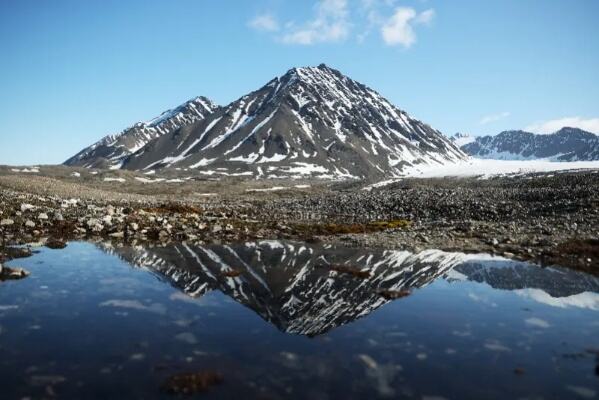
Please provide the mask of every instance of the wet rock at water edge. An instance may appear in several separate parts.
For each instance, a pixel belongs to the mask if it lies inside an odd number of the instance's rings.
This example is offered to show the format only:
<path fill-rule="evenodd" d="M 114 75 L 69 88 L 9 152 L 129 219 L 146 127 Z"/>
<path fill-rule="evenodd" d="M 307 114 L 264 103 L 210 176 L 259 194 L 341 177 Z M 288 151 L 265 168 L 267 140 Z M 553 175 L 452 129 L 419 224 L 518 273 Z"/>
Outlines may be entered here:
<path fill-rule="evenodd" d="M 405 297 L 409 296 L 412 292 L 408 290 L 382 290 L 378 292 L 382 297 L 388 300 L 394 300 Z"/>
<path fill-rule="evenodd" d="M 32 256 L 33 252 L 29 248 L 25 247 L 9 247 L 4 250 L 7 255 L 10 259 L 19 258 L 24 258 Z"/>
<path fill-rule="evenodd" d="M 0 262 L 0 282 L 7 280 L 13 280 L 22 279 L 30 275 L 29 272 L 21 268 L 14 268 L 3 266 Z"/>
<path fill-rule="evenodd" d="M 64 241 L 56 238 L 50 238 L 46 241 L 45 246 L 51 249 L 62 249 L 66 247 L 67 245 L 68 244 Z"/>

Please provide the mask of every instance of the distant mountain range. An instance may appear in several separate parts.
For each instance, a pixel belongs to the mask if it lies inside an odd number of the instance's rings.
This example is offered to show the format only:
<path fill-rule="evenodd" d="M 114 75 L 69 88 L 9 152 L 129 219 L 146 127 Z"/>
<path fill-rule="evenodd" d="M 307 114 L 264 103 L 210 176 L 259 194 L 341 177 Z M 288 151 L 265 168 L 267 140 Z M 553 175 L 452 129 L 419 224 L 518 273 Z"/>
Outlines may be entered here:
<path fill-rule="evenodd" d="M 375 91 L 321 63 L 318 67 L 294 68 L 260 88 L 223 107 L 216 106 L 208 99 L 199 97 L 163 114 L 156 119 L 145 123 L 139 123 L 117 135 L 107 137 L 66 161 L 66 165 L 144 171 L 173 168 L 220 176 L 352 178 L 399 174 L 404 167 L 423 163 L 436 164 L 463 160 L 468 157 L 444 135 L 394 106 Z"/>
<path fill-rule="evenodd" d="M 548 159 L 554 161 L 584 161 L 599 160 L 599 136 L 581 129 L 565 127 L 552 134 L 536 134 L 519 130 L 502 132 L 495 136 L 474 137 L 458 133 L 450 139 L 465 152 L 476 158 L 513 160 Z"/>

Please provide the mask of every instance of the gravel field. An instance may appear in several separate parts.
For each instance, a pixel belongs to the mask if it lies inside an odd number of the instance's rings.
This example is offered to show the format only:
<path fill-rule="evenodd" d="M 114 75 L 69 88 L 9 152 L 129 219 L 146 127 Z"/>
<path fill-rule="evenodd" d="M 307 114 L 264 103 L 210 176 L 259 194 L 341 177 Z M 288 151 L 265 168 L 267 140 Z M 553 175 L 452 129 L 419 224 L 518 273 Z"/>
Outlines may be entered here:
<path fill-rule="evenodd" d="M 108 239 L 116 242 L 173 241 L 202 242 L 286 238 L 333 242 L 340 241 L 354 246 L 379 247 L 417 251 L 429 248 L 469 252 L 487 252 L 511 258 L 531 260 L 544 265 L 558 264 L 599 274 L 599 171 L 569 172 L 490 178 L 405 179 L 386 186 L 365 190 L 372 182 L 276 181 L 226 179 L 219 181 L 197 178 L 184 179 L 179 175 L 150 177 L 130 172 L 94 171 L 59 166 L 42 167 L 36 172 L 17 172 L 7 167 L 0 167 L 0 257 L 6 259 L 15 256 L 9 245 L 31 243 L 57 246 L 69 239 Z"/>

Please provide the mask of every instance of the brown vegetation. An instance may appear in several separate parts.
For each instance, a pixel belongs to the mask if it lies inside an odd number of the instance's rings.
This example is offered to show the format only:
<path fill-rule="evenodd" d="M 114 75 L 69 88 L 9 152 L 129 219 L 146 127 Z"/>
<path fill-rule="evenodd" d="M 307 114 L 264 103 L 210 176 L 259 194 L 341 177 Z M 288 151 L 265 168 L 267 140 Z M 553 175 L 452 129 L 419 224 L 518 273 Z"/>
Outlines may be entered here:
<path fill-rule="evenodd" d="M 163 389 L 168 393 L 173 394 L 182 394 L 189 395 L 204 392 L 213 386 L 222 383 L 223 379 L 219 373 L 211 371 L 198 371 L 200 372 L 177 374 L 168 378 L 163 385 Z"/>

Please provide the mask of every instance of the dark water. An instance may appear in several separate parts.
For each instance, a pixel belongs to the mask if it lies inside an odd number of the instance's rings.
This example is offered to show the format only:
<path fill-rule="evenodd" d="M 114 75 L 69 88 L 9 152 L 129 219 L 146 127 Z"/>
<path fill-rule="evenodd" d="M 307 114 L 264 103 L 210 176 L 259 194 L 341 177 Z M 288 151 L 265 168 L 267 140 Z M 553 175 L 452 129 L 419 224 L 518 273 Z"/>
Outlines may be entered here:
<path fill-rule="evenodd" d="M 64 250 L 41 249 L 34 257 L 9 262 L 30 270 L 31 276 L 23 280 L 0 283 L 0 399 L 43 398 L 169 398 L 165 384 L 170 377 L 185 373 L 199 372 L 223 379 L 195 396 L 202 398 L 321 399 L 411 398 L 420 399 L 599 399 L 599 278 L 558 268 L 549 269 L 487 257 L 430 251 L 418 254 L 328 247 L 298 243 L 262 242 L 236 245 L 197 247 L 186 246 L 114 248 L 106 244 L 72 243 Z M 407 294 L 411 295 L 388 301 L 381 293 Z M 360 268 L 369 274 L 352 274 Z"/>

